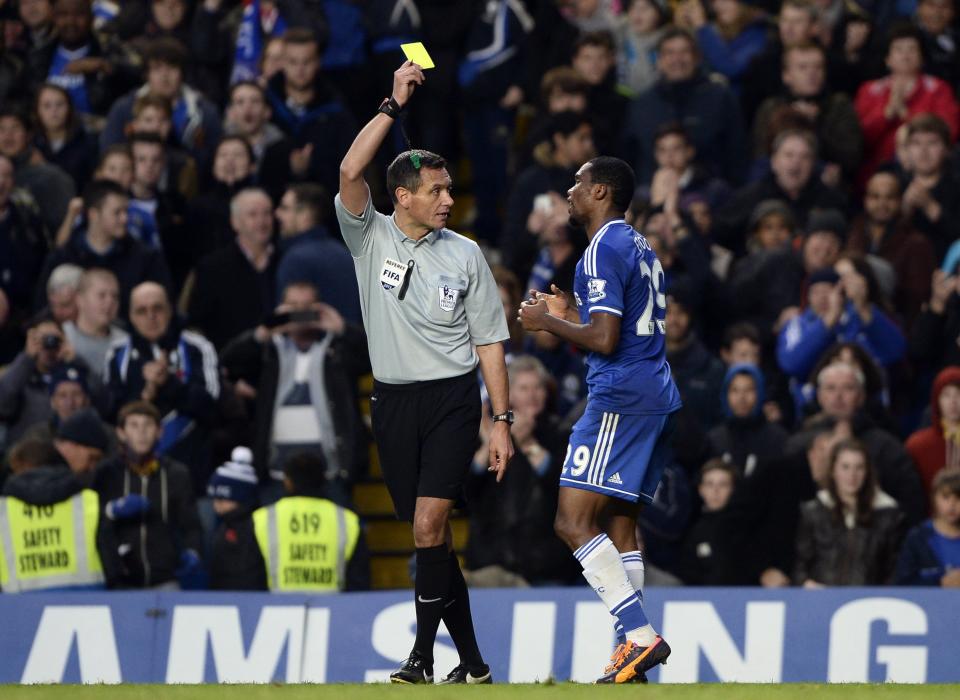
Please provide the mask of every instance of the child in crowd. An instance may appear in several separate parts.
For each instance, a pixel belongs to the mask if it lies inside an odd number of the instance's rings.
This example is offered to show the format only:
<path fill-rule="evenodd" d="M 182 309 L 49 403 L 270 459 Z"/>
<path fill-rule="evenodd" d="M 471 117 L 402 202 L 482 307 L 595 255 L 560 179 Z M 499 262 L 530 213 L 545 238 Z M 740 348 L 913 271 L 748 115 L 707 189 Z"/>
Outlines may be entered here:
<path fill-rule="evenodd" d="M 722 521 L 726 514 L 726 508 L 735 488 L 737 480 L 737 469 L 718 457 L 706 462 L 701 469 L 697 488 L 702 504 L 700 516 L 693 522 L 682 543 L 678 572 L 682 580 L 689 585 L 721 585 L 727 582 L 727 571 L 730 564 L 729 557 L 725 557 L 722 542 Z"/>
<path fill-rule="evenodd" d="M 258 503 L 258 482 L 256 473 L 252 465 L 253 458 L 251 448 L 240 446 L 233 448 L 230 460 L 218 468 L 210 478 L 207 492 L 218 520 L 211 549 L 210 588 L 216 590 L 267 590 L 266 569 L 254 536 L 252 514 Z"/>
<path fill-rule="evenodd" d="M 947 588 L 960 588 L 960 468 L 942 469 L 933 480 L 931 491 L 933 517 L 914 528 L 908 533 L 901 552 L 897 568 L 896 583 L 903 585 L 941 586 Z"/>

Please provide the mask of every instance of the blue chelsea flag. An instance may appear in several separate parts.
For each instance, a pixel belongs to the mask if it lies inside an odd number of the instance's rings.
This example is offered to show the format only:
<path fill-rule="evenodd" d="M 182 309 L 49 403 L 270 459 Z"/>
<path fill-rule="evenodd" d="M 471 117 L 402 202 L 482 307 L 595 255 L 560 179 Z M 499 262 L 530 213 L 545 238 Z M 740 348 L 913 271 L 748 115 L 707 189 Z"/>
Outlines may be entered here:
<path fill-rule="evenodd" d="M 237 36 L 234 64 L 230 80 L 230 84 L 246 80 L 254 80 L 259 77 L 260 71 L 259 63 L 263 45 L 263 41 L 260 22 L 260 0 L 245 0 L 243 13 Z"/>

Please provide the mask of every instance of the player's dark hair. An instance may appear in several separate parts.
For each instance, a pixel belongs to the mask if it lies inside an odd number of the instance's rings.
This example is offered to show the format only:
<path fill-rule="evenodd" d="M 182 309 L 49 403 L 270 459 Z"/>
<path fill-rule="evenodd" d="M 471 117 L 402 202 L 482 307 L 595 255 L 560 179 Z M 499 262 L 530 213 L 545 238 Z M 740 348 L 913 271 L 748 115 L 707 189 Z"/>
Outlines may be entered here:
<path fill-rule="evenodd" d="M 323 455 L 319 452 L 300 451 L 293 454 L 285 461 L 283 469 L 285 477 L 290 481 L 295 494 L 320 493 L 324 492 L 327 486 L 326 472 L 327 464 Z"/>
<path fill-rule="evenodd" d="M 447 164 L 446 160 L 440 155 L 420 149 L 415 149 L 400 153 L 387 168 L 386 185 L 392 201 L 397 203 L 396 190 L 400 186 L 414 193 L 418 192 L 421 182 L 420 169 L 433 169 L 437 170 L 445 168 Z"/>
<path fill-rule="evenodd" d="M 616 157 L 600 156 L 589 161 L 589 171 L 592 184 L 601 184 L 607 186 L 611 192 L 611 203 L 616 213 L 625 213 L 630 206 L 635 189 L 635 177 L 633 169 L 624 161 Z"/>
<path fill-rule="evenodd" d="M 110 180 L 102 179 L 98 179 L 91 182 L 85 189 L 83 196 L 84 211 L 86 212 L 92 209 L 98 210 L 102 208 L 107 198 L 112 195 L 128 198 L 129 196 L 128 192 L 118 184 Z"/>
<path fill-rule="evenodd" d="M 721 344 L 721 348 L 730 349 L 737 340 L 747 340 L 760 347 L 761 343 L 760 335 L 754 324 L 747 322 L 737 322 L 727 327 L 724 332 Z"/>

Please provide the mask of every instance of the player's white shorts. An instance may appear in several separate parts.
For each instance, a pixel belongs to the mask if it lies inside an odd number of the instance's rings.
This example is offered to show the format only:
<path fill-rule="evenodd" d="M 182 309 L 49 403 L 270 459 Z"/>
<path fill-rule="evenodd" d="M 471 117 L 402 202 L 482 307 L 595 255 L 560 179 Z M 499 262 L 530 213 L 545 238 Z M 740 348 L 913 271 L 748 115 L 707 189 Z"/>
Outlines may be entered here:
<path fill-rule="evenodd" d="M 560 486 L 590 490 L 633 502 L 652 502 L 664 470 L 673 457 L 671 442 L 676 414 L 654 415 L 628 415 L 594 409 L 588 404 L 585 413 L 574 425 L 560 479 Z"/>

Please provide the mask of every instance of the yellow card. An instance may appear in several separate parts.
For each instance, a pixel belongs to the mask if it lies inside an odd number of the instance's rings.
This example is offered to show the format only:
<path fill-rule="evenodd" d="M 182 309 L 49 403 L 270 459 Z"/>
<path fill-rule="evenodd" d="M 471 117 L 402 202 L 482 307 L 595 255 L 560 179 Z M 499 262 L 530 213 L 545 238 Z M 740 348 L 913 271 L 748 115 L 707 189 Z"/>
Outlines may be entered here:
<path fill-rule="evenodd" d="M 430 69 L 435 67 L 434 63 L 427 51 L 422 42 L 414 42 L 400 45 L 407 59 L 418 65 L 421 69 Z"/>

